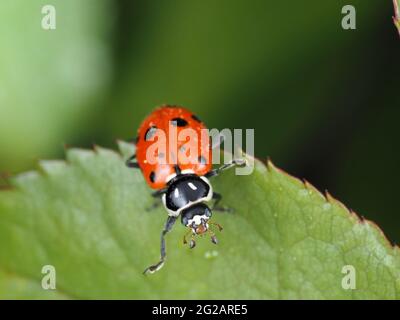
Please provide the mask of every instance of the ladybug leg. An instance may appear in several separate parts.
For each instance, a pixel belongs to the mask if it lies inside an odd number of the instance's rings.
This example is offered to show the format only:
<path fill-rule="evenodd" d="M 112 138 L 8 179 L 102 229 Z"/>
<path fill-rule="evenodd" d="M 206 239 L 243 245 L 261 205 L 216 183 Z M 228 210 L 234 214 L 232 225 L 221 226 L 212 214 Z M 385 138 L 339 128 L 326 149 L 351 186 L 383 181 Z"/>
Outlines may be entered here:
<path fill-rule="evenodd" d="M 154 201 L 152 205 L 144 209 L 148 212 L 156 209 L 161 205 L 161 202 L 158 201 Z"/>
<path fill-rule="evenodd" d="M 208 233 L 210 234 L 211 242 L 215 244 L 218 244 L 218 239 L 216 237 L 215 233 L 211 230 L 209 228 Z"/>
<path fill-rule="evenodd" d="M 156 264 L 152 265 L 144 270 L 143 274 L 152 273 L 156 272 L 157 271 L 162 268 L 166 259 L 166 251 L 165 236 L 172 228 L 177 219 L 177 217 L 175 217 L 169 216 L 163 230 L 161 234 L 161 243 L 160 250 L 161 256 L 160 260 Z"/>
<path fill-rule="evenodd" d="M 166 193 L 167 189 L 168 188 L 164 188 L 156 191 L 151 194 L 153 198 L 161 198 L 162 195 Z M 161 201 L 154 201 L 154 202 L 150 207 L 146 208 L 146 211 L 150 211 L 155 209 L 159 207 L 162 203 Z"/>
<path fill-rule="evenodd" d="M 139 137 L 139 136 L 134 137 L 136 138 L 131 138 L 127 141 L 134 144 L 135 146 L 137 144 Z"/>
<path fill-rule="evenodd" d="M 195 235 L 193 234 L 192 233 L 191 240 L 189 246 L 190 249 L 193 249 L 196 245 L 195 239 Z"/>
<path fill-rule="evenodd" d="M 234 167 L 237 166 L 242 167 L 246 165 L 246 161 L 243 159 L 233 159 L 231 162 L 227 163 L 216 169 L 214 169 L 205 174 L 205 177 L 209 178 L 219 175 L 221 172 Z"/>
<path fill-rule="evenodd" d="M 211 227 L 206 231 L 210 234 L 210 235 L 212 243 L 217 244 L 218 244 L 218 240 L 215 234 L 211 228 Z M 223 228 L 220 224 L 213 222 L 209 221 L 208 223 L 210 226 L 216 226 L 220 232 L 224 229 Z"/>
<path fill-rule="evenodd" d="M 162 188 L 164 189 L 160 189 L 152 193 L 152 197 L 157 198 L 161 197 L 161 196 L 167 192 L 167 188 Z"/>
<path fill-rule="evenodd" d="M 213 196 L 212 197 L 215 201 L 213 207 L 213 209 L 218 206 L 218 205 L 222 198 L 222 195 L 216 192 L 213 192 Z"/>
<path fill-rule="evenodd" d="M 137 162 L 132 162 L 132 160 L 136 159 L 136 155 L 135 154 L 133 155 L 128 159 L 126 161 L 126 166 L 130 168 L 139 168 L 139 166 Z"/>
<path fill-rule="evenodd" d="M 222 199 L 222 195 L 218 193 L 214 192 L 212 197 L 215 201 L 212 208 L 213 211 L 226 212 L 232 212 L 233 210 L 233 209 L 228 207 L 222 206 L 218 206 L 219 203 Z"/>
<path fill-rule="evenodd" d="M 191 232 L 192 234 L 192 230 L 190 228 L 185 234 L 183 238 L 183 244 L 187 244 L 187 237 Z"/>
<path fill-rule="evenodd" d="M 189 245 L 190 249 L 193 249 L 196 245 L 195 239 L 195 235 L 193 233 L 191 229 L 190 230 L 189 229 L 185 235 L 184 234 L 183 240 L 183 244 L 187 244 L 187 239 L 186 239 L 189 234 L 191 234 L 191 239 Z"/>

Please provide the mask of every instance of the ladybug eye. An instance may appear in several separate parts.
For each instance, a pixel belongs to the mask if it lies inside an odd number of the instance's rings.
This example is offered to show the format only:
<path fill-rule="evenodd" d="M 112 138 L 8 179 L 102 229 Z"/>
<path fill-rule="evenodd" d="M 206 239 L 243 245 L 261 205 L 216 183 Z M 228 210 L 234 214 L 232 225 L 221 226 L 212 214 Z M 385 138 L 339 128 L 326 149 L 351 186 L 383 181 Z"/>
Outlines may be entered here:
<path fill-rule="evenodd" d="M 154 136 L 157 130 L 157 127 L 155 126 L 153 126 L 148 129 L 147 130 L 145 134 L 145 140 L 148 141 Z"/>
<path fill-rule="evenodd" d="M 173 118 L 171 121 L 171 122 L 174 126 L 183 127 L 189 124 L 188 123 L 186 120 L 185 120 L 181 118 Z"/>
<path fill-rule="evenodd" d="M 150 181 L 153 183 L 155 182 L 155 173 L 156 172 L 152 171 L 149 176 Z"/>
<path fill-rule="evenodd" d="M 191 117 L 193 117 L 191 118 L 198 122 L 202 122 L 197 116 L 193 114 Z"/>

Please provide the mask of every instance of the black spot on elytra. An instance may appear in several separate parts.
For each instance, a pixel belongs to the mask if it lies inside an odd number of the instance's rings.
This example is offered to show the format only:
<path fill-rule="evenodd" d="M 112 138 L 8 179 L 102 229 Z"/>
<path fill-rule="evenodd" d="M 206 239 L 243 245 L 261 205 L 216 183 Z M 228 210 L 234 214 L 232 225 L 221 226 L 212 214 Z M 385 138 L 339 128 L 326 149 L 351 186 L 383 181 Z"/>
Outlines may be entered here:
<path fill-rule="evenodd" d="M 145 137 L 144 137 L 146 141 L 148 141 L 154 136 L 157 129 L 157 127 L 155 126 L 151 126 L 153 127 L 148 128 L 145 134 Z"/>
<path fill-rule="evenodd" d="M 155 182 L 155 173 L 156 172 L 152 171 L 149 176 L 150 181 L 153 183 Z"/>
<path fill-rule="evenodd" d="M 183 127 L 187 125 L 188 125 L 188 123 L 185 119 L 181 118 L 177 117 L 179 118 L 173 118 L 171 121 L 172 124 L 179 127 Z"/>
<path fill-rule="evenodd" d="M 196 115 L 192 114 L 191 118 L 192 116 L 192 120 L 193 119 L 198 122 L 201 123 L 202 122 Z"/>

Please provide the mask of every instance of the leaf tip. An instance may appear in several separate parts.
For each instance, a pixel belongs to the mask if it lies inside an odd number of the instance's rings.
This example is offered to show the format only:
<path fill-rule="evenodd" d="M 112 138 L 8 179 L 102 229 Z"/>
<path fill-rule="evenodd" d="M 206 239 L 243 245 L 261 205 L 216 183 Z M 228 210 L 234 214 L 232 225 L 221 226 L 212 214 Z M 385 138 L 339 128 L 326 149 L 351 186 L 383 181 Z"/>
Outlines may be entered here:
<path fill-rule="evenodd" d="M 121 154 L 124 158 L 130 156 L 135 153 L 135 146 L 133 143 L 118 139 L 117 142 L 118 148 Z"/>
<path fill-rule="evenodd" d="M 75 148 L 75 147 L 67 150 L 66 154 L 66 158 L 68 162 L 73 163 L 79 163 L 79 162 L 87 160 L 89 158 L 94 156 L 95 154 L 93 150 L 91 150 L 80 148 Z"/>
<path fill-rule="evenodd" d="M 100 147 L 100 146 L 95 143 L 92 143 L 91 148 L 94 152 L 97 152 Z"/>
<path fill-rule="evenodd" d="M 13 177 L 12 178 L 12 183 L 16 185 L 17 186 L 23 185 L 26 182 L 28 182 L 36 180 L 40 178 L 40 175 L 38 171 L 30 170 L 32 171 L 27 171 L 16 175 Z"/>
<path fill-rule="evenodd" d="M 11 174 L 12 173 L 6 172 L 0 172 L 0 190 L 10 190 L 12 189 L 12 185 L 10 184 Z"/>
<path fill-rule="evenodd" d="M 303 183 L 304 183 L 305 188 L 322 199 L 322 200 L 326 200 L 325 196 L 313 185 L 305 179 L 304 179 Z"/>
<path fill-rule="evenodd" d="M 274 170 L 278 170 L 280 169 L 276 167 L 273 163 L 271 158 L 269 157 L 268 157 L 266 162 L 266 166 L 269 172 L 270 171 Z"/>
<path fill-rule="evenodd" d="M 40 160 L 38 164 L 39 168 L 41 171 L 43 173 L 48 175 L 55 174 L 62 172 L 63 172 L 67 165 L 68 164 L 64 161 L 62 160 Z"/>
<path fill-rule="evenodd" d="M 65 152 L 72 148 L 72 146 L 70 144 L 66 143 L 64 143 L 63 146 Z"/>
<path fill-rule="evenodd" d="M 363 217 L 361 223 L 362 223 L 368 227 L 370 227 L 375 230 L 380 234 L 387 246 L 391 247 L 392 249 L 397 251 L 400 250 L 399 246 L 395 243 L 390 240 L 386 235 L 379 225 L 375 222 L 371 220 L 367 219 Z"/>
<path fill-rule="evenodd" d="M 6 183 L 8 182 L 11 177 L 12 176 L 10 172 L 9 172 L 3 171 L 5 172 L 0 172 L 0 181 L 2 181 Z"/>

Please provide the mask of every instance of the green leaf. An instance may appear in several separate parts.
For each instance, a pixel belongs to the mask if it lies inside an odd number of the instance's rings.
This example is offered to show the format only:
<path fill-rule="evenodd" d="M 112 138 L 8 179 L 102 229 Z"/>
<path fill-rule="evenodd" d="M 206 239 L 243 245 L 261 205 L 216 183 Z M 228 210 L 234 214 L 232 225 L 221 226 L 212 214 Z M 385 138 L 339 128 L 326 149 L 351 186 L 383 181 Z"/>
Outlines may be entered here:
<path fill-rule="evenodd" d="M 38 172 L 28 172 L 12 179 L 12 188 L 0 192 L 0 298 L 187 298 L 191 299 L 212 298 L 283 298 L 345 298 L 397 298 L 400 293 L 400 260 L 398 247 L 393 248 L 375 225 L 359 218 L 330 196 L 326 198 L 311 186 L 290 176 L 273 166 L 256 161 L 254 172 L 248 176 L 235 176 L 233 170 L 215 178 L 214 189 L 224 194 L 224 204 L 236 209 L 232 214 L 214 213 L 214 220 L 222 224 L 225 230 L 218 234 L 220 242 L 216 247 L 206 238 L 199 239 L 196 248 L 192 250 L 181 243 L 185 228 L 178 223 L 167 237 L 168 259 L 163 269 L 152 275 L 142 276 L 143 269 L 159 259 L 159 235 L 167 216 L 162 208 L 149 212 L 145 210 L 153 201 L 139 171 L 126 168 L 123 160 L 135 151 L 131 145 L 121 142 L 120 147 L 123 156 L 111 150 L 96 147 L 94 151 L 75 149 L 67 150 L 67 161 L 41 161 Z M 41 289 L 43 265 L 52 265 L 56 268 L 57 290 L 52 292 Z M 342 289 L 343 268 L 346 264 L 354 266 L 356 274 L 356 290 Z"/>

